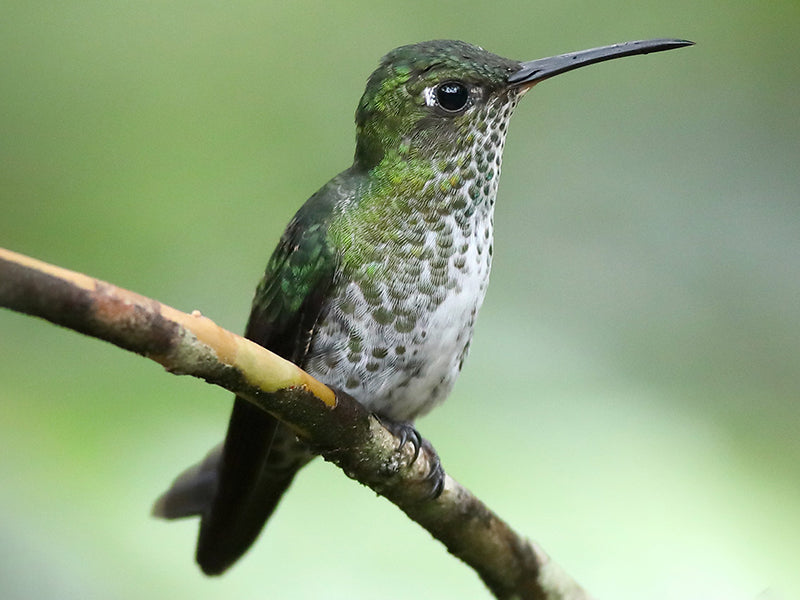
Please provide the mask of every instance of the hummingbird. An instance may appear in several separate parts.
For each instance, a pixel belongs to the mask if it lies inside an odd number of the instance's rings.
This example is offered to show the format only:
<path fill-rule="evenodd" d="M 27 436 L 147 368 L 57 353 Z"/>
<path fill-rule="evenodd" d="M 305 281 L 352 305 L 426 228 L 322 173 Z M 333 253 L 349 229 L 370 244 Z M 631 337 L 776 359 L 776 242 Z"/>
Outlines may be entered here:
<path fill-rule="evenodd" d="M 675 38 L 622 43 L 530 61 L 509 60 L 463 41 L 435 40 L 400 47 L 387 54 L 369 78 L 355 114 L 356 144 L 353 164 L 314 193 L 293 217 L 279 241 L 255 293 L 244 336 L 296 364 L 327 385 L 349 393 L 398 434 L 401 442 L 424 443 L 412 423 L 447 398 L 467 356 L 475 323 L 488 284 L 493 250 L 493 215 L 508 122 L 520 98 L 537 83 L 561 73 L 606 60 L 689 46 L 692 42 Z M 213 449 L 204 460 L 182 473 L 154 505 L 153 514 L 166 519 L 200 516 L 196 561 L 206 575 L 221 574 L 249 550 L 296 475 L 315 456 L 288 427 L 238 396 L 235 400 L 224 443 Z M 442 489 L 443 473 L 437 461 L 431 474 L 434 495 Z"/>

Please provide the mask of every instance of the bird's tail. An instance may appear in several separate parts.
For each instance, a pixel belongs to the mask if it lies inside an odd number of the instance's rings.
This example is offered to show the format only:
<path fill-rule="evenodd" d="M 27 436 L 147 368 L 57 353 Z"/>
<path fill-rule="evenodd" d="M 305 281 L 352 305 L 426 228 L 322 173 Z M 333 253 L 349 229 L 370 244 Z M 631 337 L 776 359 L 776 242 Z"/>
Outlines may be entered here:
<path fill-rule="evenodd" d="M 155 516 L 172 519 L 194 516 L 201 516 L 196 558 L 202 570 L 209 575 L 220 574 L 233 564 L 253 543 L 297 473 L 314 456 L 296 438 L 292 432 L 272 417 L 243 400 L 236 398 L 225 442 L 212 449 L 204 459 L 179 475 L 168 490 L 156 500 L 152 511 Z"/>
<path fill-rule="evenodd" d="M 194 516 L 199 516 L 207 512 L 210 507 L 216 491 L 218 478 L 218 469 L 224 444 L 220 443 L 211 450 L 203 460 L 191 466 L 180 473 L 170 486 L 155 502 L 152 508 L 152 515 L 164 519 L 176 519 Z"/>

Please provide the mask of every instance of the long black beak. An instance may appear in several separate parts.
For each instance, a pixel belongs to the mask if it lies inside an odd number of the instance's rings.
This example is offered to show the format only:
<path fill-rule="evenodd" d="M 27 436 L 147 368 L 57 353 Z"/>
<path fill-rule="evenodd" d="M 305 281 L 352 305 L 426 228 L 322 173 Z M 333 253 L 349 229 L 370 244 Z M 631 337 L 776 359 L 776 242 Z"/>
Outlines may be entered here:
<path fill-rule="evenodd" d="M 591 64 L 632 55 L 652 53 L 693 45 L 691 41 L 676 39 L 654 39 L 628 42 L 549 57 L 520 63 L 520 68 L 508 77 L 508 87 L 529 87 L 543 80 L 562 73 Z"/>

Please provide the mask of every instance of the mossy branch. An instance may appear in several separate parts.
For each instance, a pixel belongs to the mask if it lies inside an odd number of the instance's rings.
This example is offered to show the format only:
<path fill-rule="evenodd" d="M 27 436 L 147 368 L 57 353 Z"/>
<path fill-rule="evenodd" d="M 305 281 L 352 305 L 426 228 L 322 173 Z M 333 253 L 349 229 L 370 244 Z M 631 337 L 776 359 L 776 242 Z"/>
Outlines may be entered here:
<path fill-rule="evenodd" d="M 424 448 L 416 462 L 409 444 L 398 449 L 398 439 L 352 397 L 321 384 L 297 366 L 246 339 L 225 330 L 196 311 L 188 315 L 156 301 L 90 277 L 58 267 L 0 248 L 0 306 L 45 319 L 51 322 L 106 341 L 161 363 L 170 373 L 192 375 L 229 390 L 278 418 L 327 460 L 336 464 L 348 475 L 390 500 L 477 572 L 496 597 L 532 600 L 588 600 L 590 596 L 537 546 L 517 534 L 458 482 L 446 475 L 443 494 L 431 500 L 426 479 L 432 458 Z"/>

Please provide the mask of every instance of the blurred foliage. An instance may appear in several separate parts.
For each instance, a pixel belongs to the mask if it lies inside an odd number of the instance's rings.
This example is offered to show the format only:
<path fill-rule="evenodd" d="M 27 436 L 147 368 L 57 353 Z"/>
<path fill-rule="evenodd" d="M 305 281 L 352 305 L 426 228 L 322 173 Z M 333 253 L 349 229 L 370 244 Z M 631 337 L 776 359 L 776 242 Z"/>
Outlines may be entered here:
<path fill-rule="evenodd" d="M 541 84 L 518 108 L 508 143 L 496 219 L 495 269 L 469 361 L 451 400 L 419 425 L 440 451 L 447 470 L 548 551 L 599 598 L 749 600 L 765 589 L 800 598 L 797 541 L 800 537 L 800 138 L 798 2 L 626 2 L 294 2 L 3 2 L 0 24 L 0 245 L 134 289 L 185 310 L 198 309 L 234 331 L 243 328 L 252 291 L 283 226 L 303 200 L 352 159 L 352 115 L 366 78 L 382 54 L 399 44 L 439 37 L 465 39 L 504 55 L 527 59 L 632 39 L 675 36 L 698 41 L 694 48 L 593 66 Z M 101 343 L 4 310 L 0 315 L 0 432 L 6 449 L 0 457 L 0 589 L 3 598 L 65 598 L 486 598 L 479 580 L 395 509 L 320 461 L 304 472 L 255 548 L 230 573 L 215 581 L 203 577 L 192 562 L 196 522 L 164 523 L 149 518 L 149 504 L 177 473 L 222 438 L 229 408 L 228 396 L 199 382 L 167 376 L 154 365 Z"/>

